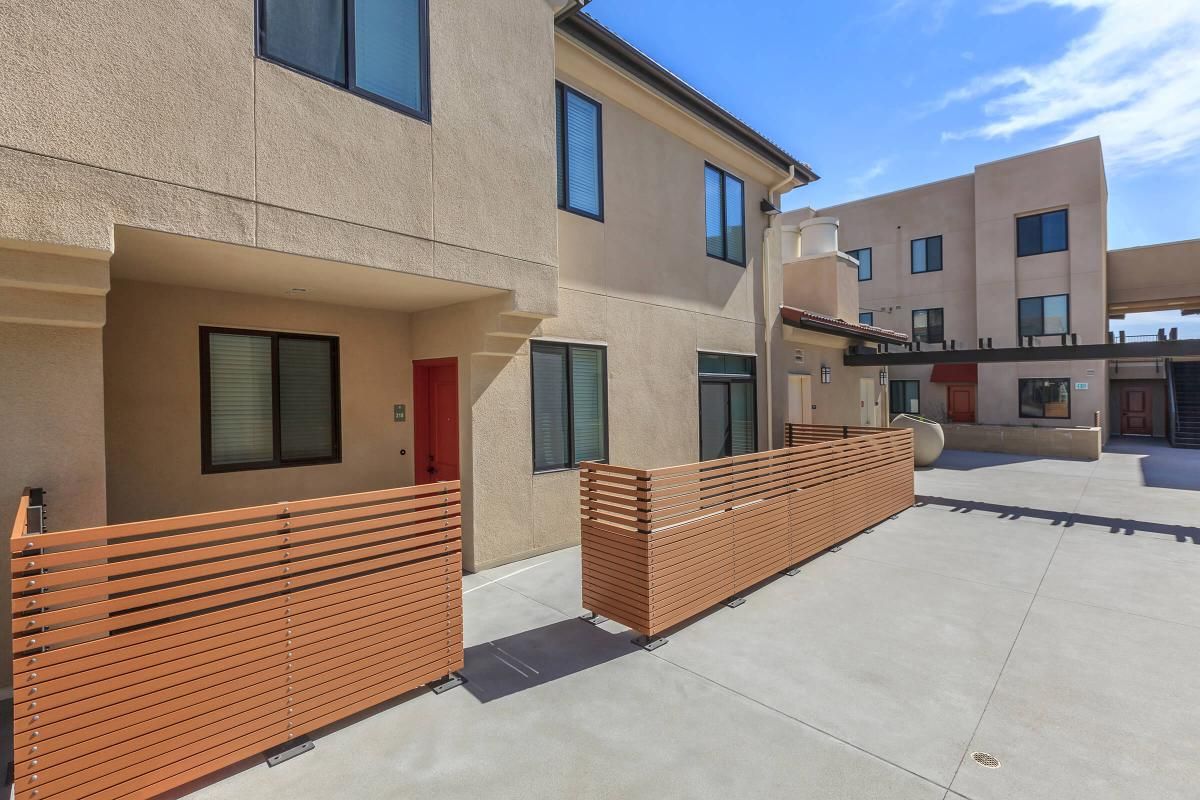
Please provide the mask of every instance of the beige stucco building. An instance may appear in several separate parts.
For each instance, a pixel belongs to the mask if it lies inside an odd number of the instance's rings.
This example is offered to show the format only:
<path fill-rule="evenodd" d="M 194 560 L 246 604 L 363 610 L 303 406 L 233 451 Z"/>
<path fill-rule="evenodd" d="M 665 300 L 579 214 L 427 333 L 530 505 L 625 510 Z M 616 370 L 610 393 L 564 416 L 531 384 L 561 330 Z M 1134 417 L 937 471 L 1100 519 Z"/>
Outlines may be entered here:
<path fill-rule="evenodd" d="M 976 166 L 970 174 L 817 210 L 806 208 L 783 215 L 785 226 L 821 217 L 838 222 L 839 248 L 856 260 L 859 321 L 909 334 L 924 350 L 979 350 L 1052 345 L 1102 345 L 1109 341 L 1109 320 L 1136 311 L 1200 309 L 1200 242 L 1189 241 L 1109 251 L 1107 241 L 1107 187 L 1100 139 L 1093 138 Z M 1072 358 L 1060 361 L 1008 359 L 995 363 L 963 357 L 958 363 L 890 366 L 889 413 L 912 412 L 948 424 L 947 443 L 958 447 L 1097 457 L 1100 443 L 1111 435 L 1165 436 L 1172 418 L 1181 444 L 1188 440 L 1191 369 L 1175 366 L 1178 386 L 1170 382 L 1171 359 Z M 1095 439 L 1065 429 L 1094 427 L 1098 418 L 1100 430 Z M 1037 434 L 1032 428 L 1059 428 L 1053 436 Z M 1021 431 L 986 426 L 1020 426 Z"/>
<path fill-rule="evenodd" d="M 59 530 L 455 478 L 463 482 L 464 564 L 473 570 L 578 543 L 578 461 L 594 457 L 647 468 L 782 444 L 789 383 L 768 378 L 781 370 L 813 379 L 807 419 L 846 425 L 861 422 L 860 383 L 876 371 L 837 369 L 835 382 L 820 384 L 817 371 L 865 333 L 857 326 L 809 335 L 809 359 L 801 364 L 781 305 L 811 306 L 803 281 L 785 290 L 784 272 L 796 266 L 774 212 L 782 194 L 817 178 L 813 171 L 584 15 L 557 17 L 563 2 L 441 0 L 393 32 L 412 46 L 395 64 L 336 56 L 346 31 L 328 25 L 280 32 L 251 2 L 215 2 L 198 8 L 124 3 L 98 8 L 67 2 L 15 7 L 1 19 L 0 212 L 0 516 L 11 516 L 24 486 L 46 489 L 48 529 Z"/>
<path fill-rule="evenodd" d="M 971 174 L 810 212 L 789 212 L 787 221 L 804 219 L 813 213 L 838 219 L 841 249 L 859 258 L 859 310 L 864 322 L 917 335 L 922 347 L 938 349 L 952 340 L 958 349 L 976 349 L 981 337 L 997 348 L 1017 346 L 1021 298 L 1066 298 L 1042 313 L 1047 342 L 1052 334 L 1075 333 L 1080 344 L 1104 343 L 1107 327 L 1105 275 L 1107 193 L 1099 139 L 1093 139 L 978 166 Z M 968 370 L 932 366 L 897 366 L 889 369 L 893 414 L 908 410 L 944 422 L 1073 426 L 1092 425 L 1094 413 L 1108 407 L 1104 361 L 1055 362 L 980 364 Z M 1057 241 L 1027 254 L 1018 254 L 1017 218 L 1064 210 L 1063 237 L 1069 236 L 1069 246 Z M 1066 378 L 1069 401 L 1040 409 L 1041 419 L 1034 419 L 1029 388 L 1023 406 L 1020 395 L 1023 380 Z"/>

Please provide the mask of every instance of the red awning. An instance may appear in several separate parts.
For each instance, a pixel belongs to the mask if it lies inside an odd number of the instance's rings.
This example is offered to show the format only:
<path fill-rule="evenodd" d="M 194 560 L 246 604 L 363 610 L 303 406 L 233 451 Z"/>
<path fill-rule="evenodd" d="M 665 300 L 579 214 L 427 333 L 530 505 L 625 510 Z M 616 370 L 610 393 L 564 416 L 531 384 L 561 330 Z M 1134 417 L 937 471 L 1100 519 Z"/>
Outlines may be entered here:
<path fill-rule="evenodd" d="M 965 364 L 934 364 L 930 380 L 931 382 L 952 384 L 957 383 L 974 384 L 978 382 L 976 363 L 967 363 Z"/>

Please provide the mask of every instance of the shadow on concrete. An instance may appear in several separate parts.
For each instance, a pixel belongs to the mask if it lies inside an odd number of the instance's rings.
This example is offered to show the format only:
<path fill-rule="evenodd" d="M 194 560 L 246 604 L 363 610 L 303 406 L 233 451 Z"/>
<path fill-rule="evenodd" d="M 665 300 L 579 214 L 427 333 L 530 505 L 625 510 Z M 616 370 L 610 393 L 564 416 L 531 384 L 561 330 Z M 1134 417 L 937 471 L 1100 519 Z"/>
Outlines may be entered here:
<path fill-rule="evenodd" d="M 1200 450 L 1172 447 L 1166 440 L 1141 437 L 1113 437 L 1103 452 L 1139 456 L 1138 462 L 1144 485 L 1150 487 L 1200 491 Z"/>
<path fill-rule="evenodd" d="M 1114 437 L 1103 447 L 1103 454 L 1135 457 L 1141 474 L 1141 485 L 1148 487 L 1200 491 L 1200 451 L 1172 447 L 1166 440 L 1146 437 Z M 1003 466 L 1041 462 L 1072 462 L 1084 464 L 1095 463 L 1087 460 L 976 451 L 945 450 L 932 467 L 917 468 L 918 472 L 937 470 L 968 471 Z M 1094 477 L 1112 480 L 1121 480 L 1098 471 Z"/>
<path fill-rule="evenodd" d="M 576 674 L 638 651 L 630 640 L 635 634 L 623 629 L 618 633 L 612 633 L 578 619 L 569 619 L 465 648 L 465 664 L 460 673 L 468 680 L 465 687 L 479 702 L 486 703 Z"/>
<path fill-rule="evenodd" d="M 933 465 L 917 470 L 940 469 L 959 471 L 968 471 L 1018 464 L 1037 462 L 1056 462 L 1095 463 L 1084 459 L 1077 459 L 1013 454 L 983 451 L 945 450 Z"/>
<path fill-rule="evenodd" d="M 917 495 L 915 506 L 942 506 L 955 513 L 965 513 L 980 512 L 994 514 L 997 518 L 1013 520 L 1030 519 L 1048 521 L 1052 525 L 1070 527 L 1078 525 L 1107 529 L 1110 533 L 1127 535 L 1144 534 L 1167 535 L 1182 543 L 1200 544 L 1200 528 L 1196 527 L 1098 516 L 1073 512 L 1054 511 L 970 500 L 956 499 L 924 495 Z"/>

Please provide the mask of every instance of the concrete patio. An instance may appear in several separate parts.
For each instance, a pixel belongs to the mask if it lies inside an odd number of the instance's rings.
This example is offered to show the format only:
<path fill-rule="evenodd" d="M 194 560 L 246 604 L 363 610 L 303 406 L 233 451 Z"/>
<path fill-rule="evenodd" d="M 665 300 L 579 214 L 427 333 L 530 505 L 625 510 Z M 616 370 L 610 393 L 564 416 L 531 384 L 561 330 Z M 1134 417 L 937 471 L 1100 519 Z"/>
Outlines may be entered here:
<path fill-rule="evenodd" d="M 669 634 L 670 643 L 650 654 L 630 645 L 630 633 L 611 622 L 597 628 L 579 621 L 579 549 L 563 551 L 465 578 L 467 686 L 438 696 L 422 691 L 322 735 L 314 751 L 272 769 L 257 761 L 193 791 L 194 800 L 381 798 L 908 798 L 1012 799 L 1195 798 L 1200 779 L 1200 685 L 1189 678 L 1200 650 L 1200 454 L 1152 443 L 1115 441 L 1097 463 L 950 451 L 916 478 L 919 506 L 805 565 L 800 575 L 769 580 L 736 609 L 721 608 Z M 969 758 L 974 750 L 993 754 L 1001 766 L 990 770 Z"/>

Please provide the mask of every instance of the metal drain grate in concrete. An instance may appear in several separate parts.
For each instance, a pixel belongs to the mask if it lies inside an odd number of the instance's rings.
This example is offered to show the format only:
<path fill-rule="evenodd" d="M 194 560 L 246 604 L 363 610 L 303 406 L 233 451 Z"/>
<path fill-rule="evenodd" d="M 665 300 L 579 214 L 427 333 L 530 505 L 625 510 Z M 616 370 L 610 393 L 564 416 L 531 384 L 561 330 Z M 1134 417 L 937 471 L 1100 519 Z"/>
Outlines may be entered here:
<path fill-rule="evenodd" d="M 999 768 L 1000 764 L 999 760 L 989 753 L 981 752 L 972 752 L 971 757 L 975 762 L 985 767 L 993 769 Z"/>

